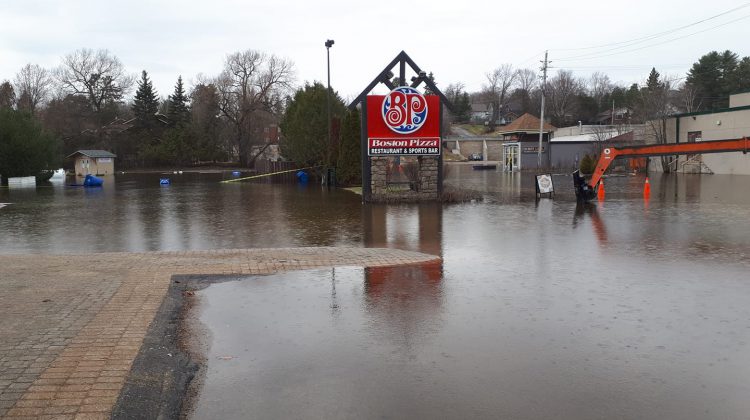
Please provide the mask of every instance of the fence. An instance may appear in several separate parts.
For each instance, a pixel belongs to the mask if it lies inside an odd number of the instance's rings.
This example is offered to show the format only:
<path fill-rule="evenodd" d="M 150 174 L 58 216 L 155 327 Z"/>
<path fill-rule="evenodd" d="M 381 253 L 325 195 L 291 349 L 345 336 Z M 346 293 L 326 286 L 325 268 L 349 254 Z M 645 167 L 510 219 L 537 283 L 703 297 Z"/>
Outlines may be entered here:
<path fill-rule="evenodd" d="M 285 171 L 290 171 L 299 167 L 294 162 L 262 160 L 258 159 L 255 163 L 256 174 L 264 174 Z M 287 172 L 281 174 L 258 178 L 259 182 L 276 183 L 293 183 L 297 181 L 295 172 Z"/>

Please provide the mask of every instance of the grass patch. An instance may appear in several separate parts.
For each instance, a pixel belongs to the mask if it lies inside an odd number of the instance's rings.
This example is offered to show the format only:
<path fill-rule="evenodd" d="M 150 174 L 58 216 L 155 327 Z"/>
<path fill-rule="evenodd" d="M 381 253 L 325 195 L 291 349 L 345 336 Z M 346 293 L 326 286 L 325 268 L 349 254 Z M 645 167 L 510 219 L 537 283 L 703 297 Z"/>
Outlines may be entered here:
<path fill-rule="evenodd" d="M 466 161 L 466 158 L 465 158 L 460 155 L 455 154 L 451 153 L 444 153 L 443 158 L 444 162 L 459 162 Z"/>
<path fill-rule="evenodd" d="M 343 188 L 341 189 L 347 191 L 360 195 L 361 197 L 362 193 L 362 187 L 360 186 L 358 187 L 351 187 Z"/>
<path fill-rule="evenodd" d="M 482 125 L 466 124 L 462 124 L 458 126 L 464 129 L 471 133 L 471 134 L 479 136 L 487 134 L 488 130 L 486 126 Z"/>
<path fill-rule="evenodd" d="M 475 201 L 480 201 L 484 198 L 479 192 L 468 190 L 460 189 L 444 186 L 440 201 L 447 204 L 454 203 L 459 203 Z"/>

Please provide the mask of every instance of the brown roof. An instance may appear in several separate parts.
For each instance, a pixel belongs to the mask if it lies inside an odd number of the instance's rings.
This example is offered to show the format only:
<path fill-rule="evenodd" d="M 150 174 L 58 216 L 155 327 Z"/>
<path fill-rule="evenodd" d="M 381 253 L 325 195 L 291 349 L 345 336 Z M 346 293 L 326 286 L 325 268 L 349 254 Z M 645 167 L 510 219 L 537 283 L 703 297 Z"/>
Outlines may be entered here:
<path fill-rule="evenodd" d="M 539 132 L 540 119 L 528 113 L 526 113 L 516 119 L 511 123 L 503 127 L 499 132 L 502 133 L 525 132 Z M 557 128 L 548 123 L 544 123 L 544 131 L 547 132 L 555 130 Z"/>

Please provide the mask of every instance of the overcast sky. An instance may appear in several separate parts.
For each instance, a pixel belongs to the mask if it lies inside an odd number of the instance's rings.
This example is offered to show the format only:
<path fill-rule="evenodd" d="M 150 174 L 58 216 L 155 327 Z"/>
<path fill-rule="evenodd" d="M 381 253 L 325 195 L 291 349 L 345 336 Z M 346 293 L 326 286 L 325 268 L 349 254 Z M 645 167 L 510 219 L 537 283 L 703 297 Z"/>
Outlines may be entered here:
<path fill-rule="evenodd" d="M 613 80 L 625 84 L 643 81 L 653 65 L 662 73 L 683 77 L 693 62 L 710 50 L 731 50 L 743 56 L 750 55 L 750 9 L 747 2 L 720 0 L 699 3 L 680 0 L 580 1 L 392 1 L 302 1 L 280 0 L 256 1 L 224 0 L 201 1 L 175 0 L 150 1 L 144 0 L 0 0 L 0 80 L 11 79 L 25 63 L 36 63 L 49 68 L 59 65 L 61 56 L 79 48 L 107 49 L 118 57 L 133 74 L 147 69 L 160 95 L 169 95 L 179 74 L 191 85 L 199 73 L 211 76 L 219 72 L 226 54 L 251 48 L 291 59 L 297 67 L 297 82 L 326 81 L 325 39 L 336 40 L 331 52 L 332 86 L 348 99 L 359 93 L 399 51 L 404 50 L 425 70 L 434 72 L 439 88 L 454 82 L 463 82 L 469 91 L 480 90 L 486 72 L 504 63 L 537 68 L 545 49 L 549 49 L 553 67 L 570 69 L 584 77 L 597 70 L 608 73 Z M 741 9 L 720 17 L 638 43 L 612 45 L 596 49 L 572 50 L 639 39 L 687 25 L 744 5 Z"/>

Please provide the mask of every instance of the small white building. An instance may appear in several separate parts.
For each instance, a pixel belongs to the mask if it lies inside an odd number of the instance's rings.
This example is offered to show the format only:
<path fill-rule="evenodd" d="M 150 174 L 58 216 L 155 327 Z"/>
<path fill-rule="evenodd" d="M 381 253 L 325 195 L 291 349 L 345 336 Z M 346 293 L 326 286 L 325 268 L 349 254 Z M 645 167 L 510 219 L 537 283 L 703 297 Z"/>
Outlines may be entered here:
<path fill-rule="evenodd" d="M 117 155 L 104 150 L 79 150 L 66 157 L 69 159 L 74 159 L 74 171 L 77 176 L 84 176 L 90 174 L 100 176 L 114 174 L 114 160 Z"/>

